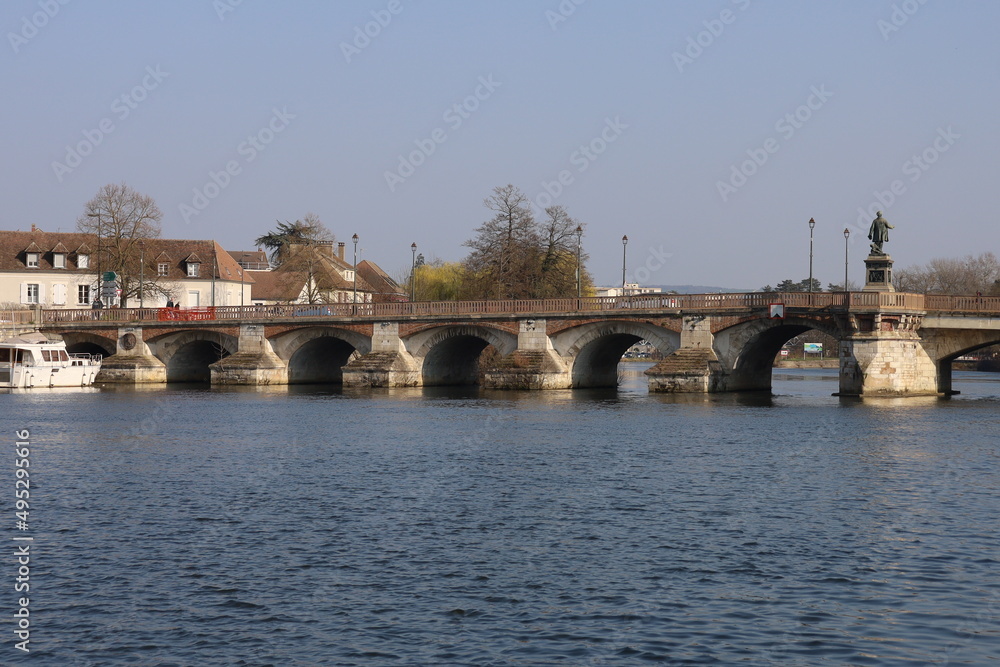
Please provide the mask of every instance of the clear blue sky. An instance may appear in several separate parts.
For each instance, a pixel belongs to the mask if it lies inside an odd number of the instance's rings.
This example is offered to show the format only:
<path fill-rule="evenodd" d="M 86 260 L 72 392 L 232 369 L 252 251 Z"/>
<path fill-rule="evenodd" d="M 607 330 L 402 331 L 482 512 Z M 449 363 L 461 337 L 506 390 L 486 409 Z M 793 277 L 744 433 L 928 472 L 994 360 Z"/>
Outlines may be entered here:
<path fill-rule="evenodd" d="M 572 0 L 268 2 L 257 0 L 102 1 L 6 0 L 0 5 L 3 157 L 0 163 L 0 229 L 72 230 L 86 202 L 106 183 L 123 181 L 155 199 L 163 211 L 164 237 L 216 239 L 229 249 L 243 249 L 276 222 L 315 212 L 343 242 L 358 232 L 363 255 L 397 275 L 409 269 L 411 241 L 427 256 L 456 261 L 466 254 L 462 244 L 489 215 L 481 203 L 494 186 L 513 183 L 537 201 L 548 182 L 557 202 L 587 226 L 584 242 L 597 283 L 614 284 L 621 280 L 622 234 L 628 234 L 628 276 L 652 285 L 689 283 L 749 288 L 808 276 L 809 217 L 816 218 L 814 275 L 825 283 L 843 280 L 844 227 L 851 227 L 851 280 L 860 280 L 870 214 L 857 211 L 878 205 L 895 228 L 886 247 L 900 266 L 998 249 L 994 191 L 999 149 L 1000 2 L 935 0 L 816 2 L 721 0 L 698 2 Z M 417 167 L 399 165 L 415 151 Z M 82 144 L 85 157 L 66 156 Z"/>

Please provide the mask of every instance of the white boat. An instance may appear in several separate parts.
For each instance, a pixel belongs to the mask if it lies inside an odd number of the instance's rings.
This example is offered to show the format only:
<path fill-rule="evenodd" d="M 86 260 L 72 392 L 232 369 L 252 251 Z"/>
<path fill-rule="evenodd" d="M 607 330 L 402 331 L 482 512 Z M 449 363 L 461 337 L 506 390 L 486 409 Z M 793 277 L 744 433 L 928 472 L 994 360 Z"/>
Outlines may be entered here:
<path fill-rule="evenodd" d="M 65 387 L 91 386 L 101 366 L 102 355 L 82 354 L 68 354 L 63 340 L 51 340 L 39 333 L 30 333 L 0 341 L 0 388 Z"/>

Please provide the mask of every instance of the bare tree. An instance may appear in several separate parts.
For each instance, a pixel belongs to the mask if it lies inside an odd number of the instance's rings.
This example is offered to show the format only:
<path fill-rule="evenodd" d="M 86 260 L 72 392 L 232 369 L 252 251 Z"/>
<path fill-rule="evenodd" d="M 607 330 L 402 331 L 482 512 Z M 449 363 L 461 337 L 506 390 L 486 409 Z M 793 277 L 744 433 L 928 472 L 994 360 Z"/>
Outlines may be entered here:
<path fill-rule="evenodd" d="M 964 294 L 993 294 L 1000 293 L 1000 262 L 992 252 L 986 252 L 977 256 L 969 255 L 962 259 L 944 258 L 932 259 L 927 265 L 909 267 L 895 271 L 894 284 L 898 290 L 922 293 Z"/>
<path fill-rule="evenodd" d="M 539 248 L 539 236 L 528 199 L 520 189 L 509 185 L 494 188 L 493 195 L 484 200 L 484 206 L 494 212 L 494 216 L 476 229 L 476 237 L 464 243 L 473 250 L 464 263 L 476 282 L 481 295 L 497 298 L 530 298 L 537 279 L 537 260 Z"/>
<path fill-rule="evenodd" d="M 119 275 L 118 284 L 122 291 L 122 304 L 128 298 L 138 297 L 140 290 L 140 275 L 144 274 L 143 294 L 153 296 L 165 295 L 168 291 L 157 282 L 156 272 L 140 270 L 140 243 L 148 239 L 160 238 L 162 213 L 153 199 L 134 190 L 124 183 L 108 184 L 100 189 L 95 197 L 86 204 L 85 211 L 77 220 L 77 227 L 80 231 L 99 235 L 99 247 L 97 261 L 93 265 L 95 270 L 114 271 Z"/>

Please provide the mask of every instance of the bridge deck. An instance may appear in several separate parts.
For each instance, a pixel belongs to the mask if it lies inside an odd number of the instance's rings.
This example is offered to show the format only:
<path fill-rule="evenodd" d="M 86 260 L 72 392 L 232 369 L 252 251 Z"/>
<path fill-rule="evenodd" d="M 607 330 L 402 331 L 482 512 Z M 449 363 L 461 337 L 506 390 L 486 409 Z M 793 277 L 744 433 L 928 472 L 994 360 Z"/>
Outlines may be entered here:
<path fill-rule="evenodd" d="M 158 308 L 66 309 L 48 309 L 40 311 L 43 325 L 63 323 L 155 323 L 225 320 L 229 321 L 280 320 L 301 317 L 326 317 L 339 319 L 368 318 L 390 319 L 417 316 L 502 316 L 651 311 L 684 313 L 733 311 L 763 308 L 776 303 L 785 304 L 785 308 L 852 311 L 890 309 L 903 311 L 987 315 L 1000 314 L 1000 297 L 931 295 L 897 292 L 889 293 L 869 292 L 769 293 L 688 294 L 663 294 L 617 297 L 600 297 L 524 300 L 490 300 L 427 302 L 304 304 L 257 306 L 227 306 L 179 309 Z M 33 318 L 34 311 L 11 311 L 0 316 L 9 315 L 19 324 Z"/>

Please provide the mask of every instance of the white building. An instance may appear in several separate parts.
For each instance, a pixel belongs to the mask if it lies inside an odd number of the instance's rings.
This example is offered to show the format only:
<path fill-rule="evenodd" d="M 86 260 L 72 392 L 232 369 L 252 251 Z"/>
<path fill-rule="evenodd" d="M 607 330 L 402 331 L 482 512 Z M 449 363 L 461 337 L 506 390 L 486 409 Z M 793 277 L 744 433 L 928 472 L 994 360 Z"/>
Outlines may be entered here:
<path fill-rule="evenodd" d="M 0 303 L 7 307 L 90 308 L 97 295 L 98 269 L 109 269 L 109 260 L 99 261 L 97 238 L 95 234 L 42 232 L 33 226 L 31 231 L 0 231 Z M 134 282 L 143 277 L 143 305 L 147 307 L 163 307 L 169 298 L 183 307 L 250 305 L 253 277 L 212 240 L 184 240 L 150 239 L 145 241 L 141 257 L 137 253 L 131 268 Z M 132 295 L 122 307 L 139 307 L 139 298 Z M 106 248 L 102 248 L 101 260 L 108 256 Z"/>
<path fill-rule="evenodd" d="M 633 296 L 651 294 L 658 294 L 662 293 L 662 288 L 658 287 L 642 287 L 637 283 L 626 283 L 624 287 L 624 296 Z M 623 286 L 615 287 L 598 287 L 594 289 L 597 297 L 618 297 L 623 295 Z"/>

